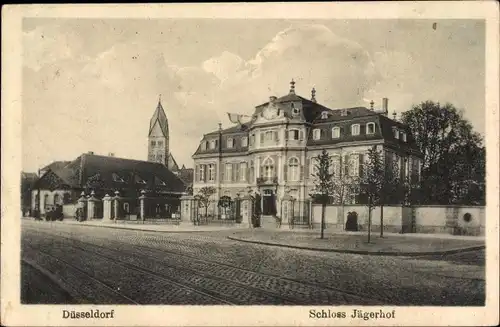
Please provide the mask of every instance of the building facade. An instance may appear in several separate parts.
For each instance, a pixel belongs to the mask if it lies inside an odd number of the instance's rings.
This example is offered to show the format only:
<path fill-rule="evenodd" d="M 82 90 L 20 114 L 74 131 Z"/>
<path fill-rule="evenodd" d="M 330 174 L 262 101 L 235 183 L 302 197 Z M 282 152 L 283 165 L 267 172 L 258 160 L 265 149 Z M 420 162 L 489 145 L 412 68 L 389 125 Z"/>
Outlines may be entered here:
<path fill-rule="evenodd" d="M 308 200 L 314 191 L 314 182 L 313 177 L 316 158 L 325 148 L 331 156 L 335 175 L 343 178 L 359 176 L 367 159 L 368 150 L 374 146 L 385 155 L 385 163 L 398 168 L 403 180 L 419 181 L 423 155 L 418 150 L 408 127 L 393 119 L 388 118 L 388 99 L 384 98 L 381 110 L 373 109 L 373 100 L 370 108 L 362 107 L 331 109 L 316 102 L 316 91 L 312 90 L 310 100 L 295 94 L 295 84 L 292 79 L 289 93 L 281 97 L 270 97 L 269 101 L 256 107 L 250 122 L 222 130 L 222 129 L 205 134 L 192 158 L 194 159 L 194 176 L 193 193 L 196 194 L 203 186 L 213 186 L 216 190 L 215 198 L 229 196 L 233 198 L 251 191 L 261 195 L 262 215 L 273 215 L 279 212 L 281 199 L 287 194 L 300 201 Z M 358 194 L 347 194 L 345 203 L 356 203 Z"/>

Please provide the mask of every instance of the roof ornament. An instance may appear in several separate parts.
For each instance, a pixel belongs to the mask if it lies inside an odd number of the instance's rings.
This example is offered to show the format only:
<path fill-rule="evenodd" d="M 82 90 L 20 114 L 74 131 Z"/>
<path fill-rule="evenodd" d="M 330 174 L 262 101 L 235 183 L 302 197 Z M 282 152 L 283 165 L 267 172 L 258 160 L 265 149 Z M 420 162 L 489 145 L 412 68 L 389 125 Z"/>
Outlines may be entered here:
<path fill-rule="evenodd" d="M 293 77 L 290 83 L 290 94 L 295 94 L 295 80 L 294 82 Z"/>
<path fill-rule="evenodd" d="M 397 116 L 396 110 L 395 112 L 394 110 L 392 116 L 393 114 L 393 120 L 396 120 Z"/>
<path fill-rule="evenodd" d="M 374 102 L 372 99 L 370 102 L 370 110 L 372 110 L 373 112 L 374 108 Z"/>
<path fill-rule="evenodd" d="M 313 87 L 311 91 L 311 101 L 316 102 L 317 102 L 316 99 L 315 94 L 316 96 L 316 91 L 314 87 Z"/>
<path fill-rule="evenodd" d="M 159 103 L 161 103 L 161 92 L 159 95 Z"/>

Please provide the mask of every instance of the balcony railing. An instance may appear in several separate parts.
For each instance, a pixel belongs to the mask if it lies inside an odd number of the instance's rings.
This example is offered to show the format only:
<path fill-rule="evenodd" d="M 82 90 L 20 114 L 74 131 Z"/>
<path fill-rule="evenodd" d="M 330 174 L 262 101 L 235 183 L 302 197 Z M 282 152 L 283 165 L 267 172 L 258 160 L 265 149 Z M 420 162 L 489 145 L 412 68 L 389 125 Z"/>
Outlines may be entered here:
<path fill-rule="evenodd" d="M 257 185 L 271 185 L 278 184 L 278 178 L 276 177 L 258 177 L 257 180 Z"/>

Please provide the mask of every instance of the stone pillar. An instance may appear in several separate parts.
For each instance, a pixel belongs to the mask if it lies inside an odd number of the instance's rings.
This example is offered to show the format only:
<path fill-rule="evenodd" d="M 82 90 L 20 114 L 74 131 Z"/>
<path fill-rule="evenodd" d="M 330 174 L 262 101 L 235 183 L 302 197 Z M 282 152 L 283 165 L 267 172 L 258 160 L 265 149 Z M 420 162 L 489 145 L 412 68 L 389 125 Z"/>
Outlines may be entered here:
<path fill-rule="evenodd" d="M 181 213 L 180 221 L 181 219 L 180 224 L 183 225 L 188 225 L 193 224 L 194 219 L 193 215 L 194 209 L 193 211 L 194 196 L 188 195 L 184 195 L 180 198 L 181 202 L 181 206 L 180 215 Z"/>
<path fill-rule="evenodd" d="M 288 194 L 286 194 L 282 199 L 282 218 L 281 216 L 282 222 L 281 220 L 282 225 L 285 225 L 289 226 L 293 217 L 292 218 L 293 212 L 293 204 L 294 206 L 293 198 Z"/>
<path fill-rule="evenodd" d="M 139 198 L 140 207 L 139 210 L 140 219 L 144 222 L 146 217 L 145 218 L 145 213 L 146 199 L 147 199 L 145 190 L 143 190 L 141 191 L 141 195 Z"/>
<path fill-rule="evenodd" d="M 80 217 L 80 219 L 85 219 L 87 216 L 87 199 L 84 192 L 83 193 L 82 191 L 81 196 L 78 200 L 78 204 L 77 209 L 81 209 L 82 213 L 82 214 Z"/>
<path fill-rule="evenodd" d="M 94 191 L 92 191 L 90 196 L 87 201 L 87 218 L 88 220 L 92 220 L 95 216 L 95 212 L 96 202 L 99 201 L 95 196 L 95 195 Z"/>
<path fill-rule="evenodd" d="M 240 207 L 241 205 L 240 210 L 242 218 L 242 220 L 240 224 L 240 227 L 244 228 L 248 227 L 251 228 L 253 227 L 252 220 L 253 211 L 252 198 L 250 195 L 245 195 L 241 200 Z"/>
<path fill-rule="evenodd" d="M 102 201 L 103 201 L 103 221 L 108 222 L 112 221 L 111 220 L 112 201 L 114 199 L 107 194 L 106 194 Z"/>
<path fill-rule="evenodd" d="M 119 191 L 115 191 L 115 196 L 113 199 L 113 203 L 114 219 L 115 221 L 119 218 L 120 214 L 120 203 L 121 198 L 119 195 Z"/>

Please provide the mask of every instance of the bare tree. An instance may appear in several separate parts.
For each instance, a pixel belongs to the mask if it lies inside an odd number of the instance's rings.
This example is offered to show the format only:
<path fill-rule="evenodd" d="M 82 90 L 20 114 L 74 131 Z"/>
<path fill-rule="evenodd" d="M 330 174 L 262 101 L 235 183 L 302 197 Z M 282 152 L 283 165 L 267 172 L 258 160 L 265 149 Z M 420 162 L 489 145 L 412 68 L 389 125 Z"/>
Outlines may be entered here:
<path fill-rule="evenodd" d="M 201 188 L 196 196 L 199 202 L 199 206 L 205 208 L 205 217 L 209 216 L 208 215 L 208 208 L 210 205 L 212 201 L 212 197 L 216 192 L 216 191 L 215 187 L 211 186 L 205 186 Z"/>
<path fill-rule="evenodd" d="M 381 195 L 384 185 L 385 176 L 384 171 L 384 167 L 382 159 L 382 154 L 374 147 L 368 151 L 368 160 L 365 164 L 364 173 L 360 176 L 361 192 L 366 198 L 366 205 L 368 208 L 368 243 L 370 242 L 371 234 L 371 230 L 372 212 L 375 207 L 381 203 Z"/>
<path fill-rule="evenodd" d="M 323 149 L 322 153 L 316 157 L 315 170 L 312 175 L 314 183 L 313 195 L 317 201 L 321 203 L 322 207 L 321 220 L 321 239 L 324 239 L 325 219 L 326 205 L 330 202 L 330 198 L 334 192 L 334 188 L 332 168 L 332 163 L 331 158 L 325 149 Z"/>

